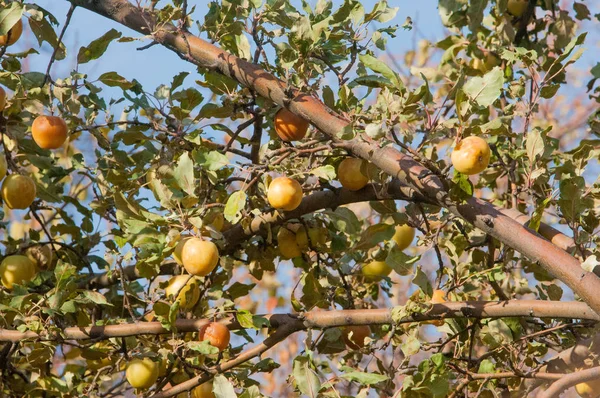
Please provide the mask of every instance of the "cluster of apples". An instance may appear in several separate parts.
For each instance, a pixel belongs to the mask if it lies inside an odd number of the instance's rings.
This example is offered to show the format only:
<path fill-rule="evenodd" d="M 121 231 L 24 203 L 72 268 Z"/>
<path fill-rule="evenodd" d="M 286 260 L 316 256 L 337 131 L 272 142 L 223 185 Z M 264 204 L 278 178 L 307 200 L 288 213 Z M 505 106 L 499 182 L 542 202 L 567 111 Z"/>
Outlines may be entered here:
<path fill-rule="evenodd" d="M 126 379 L 131 386 L 137 389 L 144 390 L 149 388 L 156 383 L 158 378 L 165 369 L 161 369 L 161 365 L 167 367 L 162 361 L 156 361 L 149 357 L 142 357 L 130 360 L 127 365 L 126 370 Z M 217 322 L 209 322 L 200 328 L 198 332 L 198 339 L 201 341 L 207 341 L 221 352 L 228 347 L 230 340 L 230 331 L 224 324 Z M 191 397 L 198 398 L 214 398 L 213 387 L 212 382 L 209 381 L 195 388 L 191 392 Z M 186 392 L 183 396 L 188 396 Z"/>

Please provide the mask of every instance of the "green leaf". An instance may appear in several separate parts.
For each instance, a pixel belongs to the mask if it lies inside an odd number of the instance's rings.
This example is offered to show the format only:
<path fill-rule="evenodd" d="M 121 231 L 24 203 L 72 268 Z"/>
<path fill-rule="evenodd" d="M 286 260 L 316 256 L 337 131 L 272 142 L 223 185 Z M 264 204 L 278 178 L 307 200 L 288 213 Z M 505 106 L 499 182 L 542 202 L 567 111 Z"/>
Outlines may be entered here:
<path fill-rule="evenodd" d="M 359 56 L 360 61 L 367 67 L 375 72 L 380 74 L 389 80 L 396 88 L 400 90 L 404 89 L 404 85 L 401 80 L 397 73 L 396 73 L 388 66 L 383 62 L 372 56 L 367 54 L 363 54 Z"/>
<path fill-rule="evenodd" d="M 408 335 L 404 340 L 401 345 L 401 349 L 405 356 L 411 356 L 418 353 L 420 350 L 421 345 L 419 339 L 413 335 Z"/>
<path fill-rule="evenodd" d="M 236 191 L 231 194 L 226 204 L 224 211 L 224 216 L 226 220 L 234 224 L 236 224 L 242 217 L 241 212 L 245 206 L 247 198 L 247 194 L 243 191 Z"/>
<path fill-rule="evenodd" d="M 336 171 L 333 165 L 325 165 L 316 168 L 312 170 L 311 171 L 310 173 L 314 175 L 327 181 L 331 181 L 335 179 L 336 179 Z"/>
<path fill-rule="evenodd" d="M 390 240 L 394 234 L 395 230 L 395 226 L 390 224 L 382 223 L 378 223 L 380 224 L 371 225 L 362 233 L 359 242 L 355 247 L 356 250 L 362 250 L 369 249 L 377 245 L 386 241 Z"/>
<path fill-rule="evenodd" d="M 194 157 L 197 163 L 207 169 L 211 171 L 216 171 L 224 167 L 226 167 L 231 163 L 227 157 L 227 156 L 217 151 L 211 151 L 209 152 L 196 152 Z"/>
<path fill-rule="evenodd" d="M 115 29 L 112 29 L 99 38 L 93 41 L 87 46 L 81 47 L 78 54 L 77 61 L 80 65 L 96 59 L 100 58 L 105 52 L 112 41 L 121 37 L 123 35 Z"/>
<path fill-rule="evenodd" d="M 105 296 L 102 293 L 86 290 L 82 292 L 83 297 L 91 302 L 95 304 L 112 306 L 112 304 L 107 301 Z"/>
<path fill-rule="evenodd" d="M 208 340 L 201 341 L 190 341 L 186 343 L 186 347 L 191 350 L 198 352 L 204 355 L 215 355 L 219 353 L 219 348 L 212 346 Z"/>
<path fill-rule="evenodd" d="M 216 397 L 217 398 L 236 398 L 237 396 L 234 389 L 233 385 L 224 375 L 220 374 L 214 377 L 213 384 L 213 391 Z"/>
<path fill-rule="evenodd" d="M 310 357 L 306 355 L 295 357 L 293 364 L 293 375 L 296 384 L 301 393 L 309 397 L 316 398 L 321 387 L 321 383 L 317 374 L 314 366 Z"/>
<path fill-rule="evenodd" d="M 496 99 L 500 96 L 504 80 L 503 73 L 500 67 L 494 67 L 491 71 L 487 73 L 482 77 L 473 77 L 464 84 L 463 90 L 468 96 L 470 100 L 482 107 L 487 107 L 493 104 Z"/>
<path fill-rule="evenodd" d="M 194 164 L 192 160 L 189 156 L 189 152 L 184 152 L 179 158 L 175 169 L 173 173 L 173 177 L 177 183 L 177 184 L 184 192 L 193 197 L 196 197 L 195 192 L 195 183 L 194 168 Z"/>
<path fill-rule="evenodd" d="M 238 310 L 236 314 L 236 318 L 238 322 L 243 328 L 250 329 L 260 329 L 270 325 L 268 319 L 261 316 L 257 316 L 246 310 Z"/>
<path fill-rule="evenodd" d="M 420 258 L 420 256 L 412 257 L 404 253 L 397 245 L 393 245 L 390 249 L 385 261 L 394 271 L 400 275 L 405 276 L 412 274 L 414 270 L 414 265 Z"/>
<path fill-rule="evenodd" d="M 373 385 L 384 381 L 389 380 L 389 377 L 385 375 L 373 373 L 368 373 L 357 371 L 353 371 L 353 369 L 345 366 L 344 370 L 350 370 L 350 371 L 341 375 L 340 377 L 349 381 L 361 383 L 359 384 L 364 385 Z"/>
<path fill-rule="evenodd" d="M 102 74 L 99 78 L 99 80 L 106 85 L 110 87 L 119 87 L 125 90 L 130 88 L 134 86 L 135 84 L 129 81 L 115 72 L 109 72 Z"/>
<path fill-rule="evenodd" d="M 422 271 L 421 266 L 417 266 L 417 271 L 416 269 L 415 275 L 412 281 L 412 283 L 418 286 L 427 296 L 431 297 L 433 293 L 433 289 L 428 279 L 426 274 Z"/>

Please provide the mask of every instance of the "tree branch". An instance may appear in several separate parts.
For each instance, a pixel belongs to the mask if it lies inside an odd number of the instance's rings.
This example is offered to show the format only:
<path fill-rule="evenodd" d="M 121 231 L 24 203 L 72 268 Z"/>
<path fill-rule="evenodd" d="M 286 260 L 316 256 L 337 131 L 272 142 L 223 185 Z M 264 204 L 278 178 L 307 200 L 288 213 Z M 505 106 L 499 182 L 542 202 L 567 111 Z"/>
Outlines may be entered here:
<path fill-rule="evenodd" d="M 481 301 L 449 302 L 433 305 L 427 313 L 414 313 L 400 320 L 400 324 L 450 318 L 471 318 L 475 319 L 509 317 L 524 317 L 578 319 L 600 321 L 600 317 L 583 302 L 556 302 L 536 300 L 510 300 L 494 302 Z M 73 327 L 46 333 L 38 333 L 31 331 L 22 332 L 14 330 L 0 329 L 0 341 L 17 342 L 24 340 L 56 341 L 73 340 L 98 340 L 139 335 L 155 335 L 173 333 L 158 322 L 136 322 L 138 323 L 82 327 Z M 352 310 L 311 311 L 300 315 L 288 314 L 274 314 L 262 315 L 268 320 L 272 328 L 280 329 L 291 325 L 298 330 L 311 329 L 320 329 L 353 325 L 372 325 L 393 324 L 392 309 L 361 309 Z M 174 325 L 178 332 L 196 332 L 211 319 L 177 319 Z M 232 330 L 242 329 L 236 319 L 232 317 L 220 321 Z"/>

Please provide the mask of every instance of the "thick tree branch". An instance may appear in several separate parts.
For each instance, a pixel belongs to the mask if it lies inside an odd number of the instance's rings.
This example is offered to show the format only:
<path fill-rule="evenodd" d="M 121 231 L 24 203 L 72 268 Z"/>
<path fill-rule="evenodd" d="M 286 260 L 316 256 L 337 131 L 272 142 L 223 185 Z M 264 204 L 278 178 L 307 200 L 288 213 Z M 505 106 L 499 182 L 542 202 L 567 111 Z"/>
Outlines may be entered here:
<path fill-rule="evenodd" d="M 509 300 L 496 302 L 477 301 L 451 302 L 433 305 L 427 313 L 416 313 L 402 319 L 399 323 L 409 323 L 448 318 L 472 318 L 476 319 L 510 317 L 528 317 L 593 320 L 600 321 L 600 317 L 583 302 L 556 302 L 536 300 Z M 154 335 L 172 333 L 159 322 L 138 322 L 136 323 L 86 327 L 72 327 L 50 333 L 21 332 L 14 330 L 0 329 L 0 341 L 17 342 L 24 340 L 62 341 L 67 340 L 98 340 L 139 335 Z M 281 314 L 263 315 L 270 322 L 270 327 L 278 329 L 292 325 L 299 330 L 308 329 L 320 329 L 352 325 L 377 325 L 393 323 L 391 309 L 363 309 L 359 310 L 347 310 L 313 311 L 298 315 L 290 314 Z M 204 319 L 178 319 L 175 324 L 178 332 L 196 332 L 210 320 Z M 242 328 L 232 317 L 220 321 L 233 330 Z"/>
<path fill-rule="evenodd" d="M 389 146 L 382 148 L 373 142 L 368 142 L 362 137 L 347 141 L 337 139 L 349 126 L 348 122 L 336 114 L 313 96 L 289 89 L 285 83 L 256 65 L 236 57 L 201 39 L 188 33 L 180 33 L 175 25 L 162 25 L 155 31 L 156 20 L 152 15 L 124 0 L 69 0 L 74 4 L 103 15 L 145 35 L 152 35 L 153 39 L 197 65 L 233 78 L 243 85 L 252 89 L 258 94 L 308 120 L 334 141 L 338 141 L 354 155 L 370 161 L 388 174 L 430 199 L 449 209 L 453 213 L 523 254 L 533 261 L 537 261 L 548 271 L 567 285 L 596 311 L 600 313 L 600 278 L 582 269 L 578 260 L 504 214 L 496 206 L 472 197 L 463 203 L 456 203 L 449 196 L 447 188 L 449 182 L 445 182 L 412 158 Z"/>

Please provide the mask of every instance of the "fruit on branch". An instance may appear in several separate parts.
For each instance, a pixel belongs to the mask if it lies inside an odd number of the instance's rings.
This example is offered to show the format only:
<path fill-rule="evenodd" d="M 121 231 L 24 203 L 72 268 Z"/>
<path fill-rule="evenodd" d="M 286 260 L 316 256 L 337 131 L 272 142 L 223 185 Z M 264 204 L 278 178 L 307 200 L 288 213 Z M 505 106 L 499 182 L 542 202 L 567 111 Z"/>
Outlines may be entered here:
<path fill-rule="evenodd" d="M 489 146 L 485 140 L 476 136 L 470 136 L 461 140 L 454 149 L 451 155 L 451 160 L 454 167 L 458 172 L 468 175 L 473 175 L 482 172 L 489 164 L 491 153 Z"/>
<path fill-rule="evenodd" d="M 14 44 L 18 41 L 22 34 L 23 29 L 23 25 L 22 20 L 18 20 L 9 31 L 8 35 L 0 35 L 0 46 L 4 46 L 6 45 L 10 46 Z"/>
<path fill-rule="evenodd" d="M 4 154 L 0 154 L 0 180 L 2 180 L 6 175 L 8 170 L 8 166 L 6 158 Z"/>
<path fill-rule="evenodd" d="M 32 135 L 34 140 L 38 146 L 44 149 L 56 149 L 62 146 L 65 141 L 66 141 L 68 133 L 68 129 L 65 121 L 61 117 L 55 116 L 47 116 L 43 115 L 37 117 L 32 124 Z"/>
<path fill-rule="evenodd" d="M 583 398 L 597 398 L 600 394 L 600 380 L 593 380 L 581 383 L 580 383 L 575 386 L 576 392 Z"/>
<path fill-rule="evenodd" d="M 392 238 L 396 243 L 400 250 L 404 250 L 410 246 L 415 236 L 415 229 L 406 224 L 405 224 L 395 226 L 395 232 Z"/>
<path fill-rule="evenodd" d="M 184 267 L 190 274 L 198 276 L 206 276 L 215 269 L 219 260 L 219 252 L 217 247 L 213 242 L 194 237 L 193 237 L 186 241 L 181 250 L 181 260 Z"/>
<path fill-rule="evenodd" d="M 159 370 L 159 365 L 151 359 L 146 357 L 142 359 L 134 359 L 129 362 L 126 369 L 126 379 L 133 388 L 146 389 L 152 386 L 158 378 Z"/>
<path fill-rule="evenodd" d="M 528 0 L 509 0 L 507 5 L 507 9 L 510 14 L 516 17 L 520 17 L 524 14 L 527 9 L 528 5 Z"/>
<path fill-rule="evenodd" d="M 186 242 L 191 238 L 190 236 L 186 236 L 182 237 L 180 236 L 177 244 L 172 255 L 176 263 L 180 265 L 183 265 L 182 259 L 181 257 L 183 248 Z"/>
<path fill-rule="evenodd" d="M 44 245 L 38 245 L 30 247 L 25 251 L 25 255 L 40 269 L 51 269 L 53 264 L 54 257 L 54 253 L 51 244 L 46 244 Z"/>
<path fill-rule="evenodd" d="M 478 57 L 473 58 L 471 65 L 472 68 L 477 70 L 484 74 L 488 72 L 497 66 L 500 66 L 502 62 L 500 58 L 491 52 L 488 52 L 483 59 Z"/>
<path fill-rule="evenodd" d="M 17 174 L 10 174 L 4 181 L 2 185 L 1 192 L 2 197 L 6 205 L 11 209 L 24 209 L 30 206 L 36 198 L 36 186 L 34 181 L 30 177 Z"/>
<path fill-rule="evenodd" d="M 281 256 L 286 259 L 289 259 L 301 256 L 302 253 L 299 246 L 296 233 L 291 231 L 285 227 L 281 227 L 278 232 L 277 235 L 278 246 Z"/>
<path fill-rule="evenodd" d="M 299 182 L 293 179 L 286 177 L 278 177 L 273 179 L 268 188 L 267 197 L 269 203 L 274 208 L 286 211 L 291 211 L 297 208 L 301 203 L 303 195 L 302 188 Z"/>
<path fill-rule="evenodd" d="M 191 397 L 194 398 L 214 398 L 216 397 L 214 393 L 213 392 L 213 385 L 212 381 L 208 381 L 198 386 L 191 391 Z M 186 396 L 187 398 L 187 393 Z"/>
<path fill-rule="evenodd" d="M 22 255 L 13 255 L 5 257 L 0 266 L 0 276 L 2 285 L 7 289 L 12 290 L 14 284 L 19 284 L 21 285 L 32 280 L 36 274 L 35 264 L 27 257 Z"/>
<path fill-rule="evenodd" d="M 7 96 L 6 91 L 5 92 L 4 88 L 0 87 L 0 111 L 2 111 L 5 109 Z"/>
<path fill-rule="evenodd" d="M 274 120 L 274 124 L 277 135 L 284 141 L 288 142 L 301 140 L 305 137 L 309 127 L 309 122 L 284 108 L 281 108 L 276 114 Z"/>
<path fill-rule="evenodd" d="M 362 348 L 366 345 L 365 338 L 369 337 L 371 333 L 371 328 L 367 325 L 353 325 L 342 328 L 342 337 L 346 345 L 350 348 L 354 350 L 358 350 Z"/>
<path fill-rule="evenodd" d="M 177 294 L 176 302 L 178 300 L 181 309 L 192 309 L 197 302 L 200 296 L 200 291 L 198 282 L 195 277 L 187 275 L 179 275 L 171 278 L 165 290 L 167 297 L 173 297 Z"/>
<path fill-rule="evenodd" d="M 367 174 L 370 174 L 367 169 L 368 167 L 367 163 L 361 159 L 348 157 L 339 164 L 337 171 L 338 179 L 343 187 L 352 191 L 356 191 L 361 189 L 366 186 L 369 180 Z"/>
<path fill-rule="evenodd" d="M 228 328 L 224 325 L 218 322 L 212 322 L 203 326 L 199 331 L 199 337 L 198 335 L 200 341 L 208 341 L 212 346 L 217 347 L 221 351 L 225 350 L 228 346 L 230 341 L 230 332 Z"/>
<path fill-rule="evenodd" d="M 367 264 L 361 268 L 362 273 L 367 279 L 372 280 L 378 281 L 389 275 L 393 269 L 384 261 L 372 261 Z"/>
<path fill-rule="evenodd" d="M 430 301 L 431 304 L 438 304 L 446 302 L 445 297 L 445 293 L 442 289 L 437 289 L 433 291 L 432 297 Z M 440 320 L 434 320 L 429 322 L 427 322 L 436 326 L 441 326 L 445 323 L 443 319 L 438 319 Z"/>

